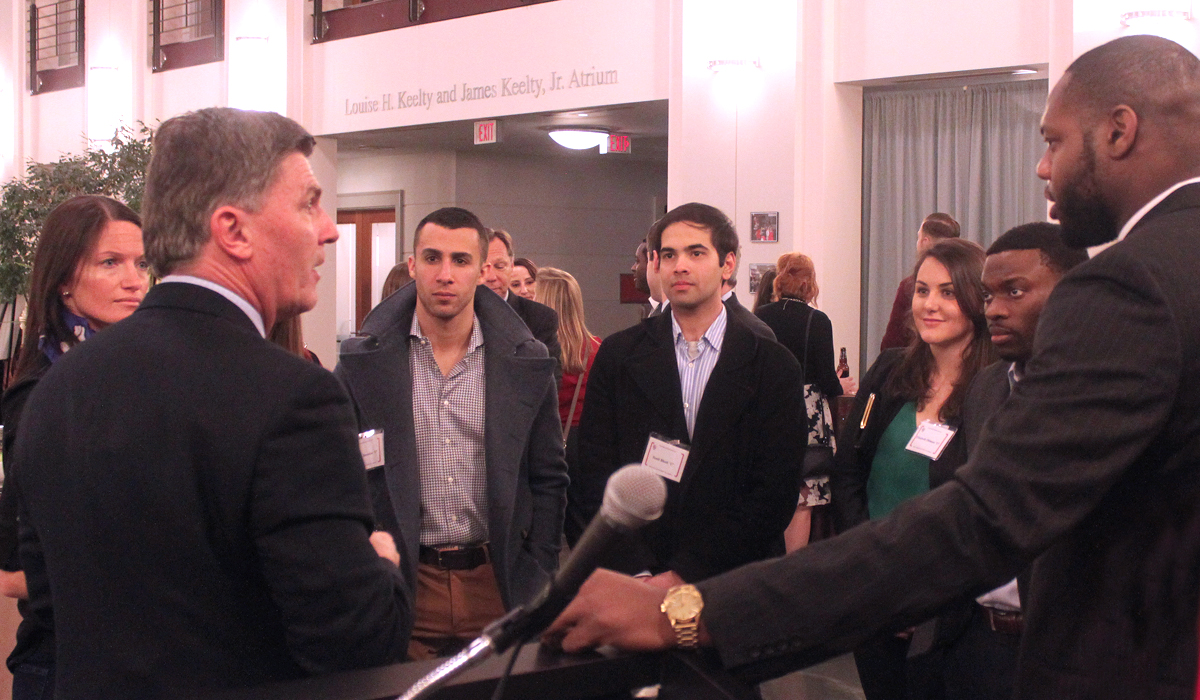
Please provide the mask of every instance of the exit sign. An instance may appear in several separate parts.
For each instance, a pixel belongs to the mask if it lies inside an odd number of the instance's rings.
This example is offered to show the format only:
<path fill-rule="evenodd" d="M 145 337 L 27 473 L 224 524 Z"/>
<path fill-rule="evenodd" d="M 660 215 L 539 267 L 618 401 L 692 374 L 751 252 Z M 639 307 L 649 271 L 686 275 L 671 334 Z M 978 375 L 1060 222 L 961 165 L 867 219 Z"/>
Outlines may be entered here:
<path fill-rule="evenodd" d="M 631 153 L 631 139 L 629 135 L 611 134 L 608 137 L 608 153 Z"/>
<path fill-rule="evenodd" d="M 486 121 L 479 121 L 474 123 L 474 145 L 490 144 L 498 142 L 498 126 L 496 120 L 488 120 Z"/>

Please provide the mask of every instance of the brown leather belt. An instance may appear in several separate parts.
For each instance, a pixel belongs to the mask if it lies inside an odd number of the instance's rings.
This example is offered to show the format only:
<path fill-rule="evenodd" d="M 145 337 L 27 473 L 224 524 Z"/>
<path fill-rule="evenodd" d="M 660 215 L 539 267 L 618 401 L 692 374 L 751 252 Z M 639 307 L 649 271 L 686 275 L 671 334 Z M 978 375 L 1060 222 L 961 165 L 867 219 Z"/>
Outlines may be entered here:
<path fill-rule="evenodd" d="M 486 545 L 448 545 L 428 546 L 422 545 L 419 549 L 419 554 L 418 558 L 421 563 L 433 566 L 445 570 L 470 570 L 487 563 L 489 559 Z"/>
<path fill-rule="evenodd" d="M 1023 630 L 1023 614 L 1019 611 L 1008 611 L 980 605 L 980 609 L 984 620 L 992 631 L 1005 634 L 1020 635 Z"/>

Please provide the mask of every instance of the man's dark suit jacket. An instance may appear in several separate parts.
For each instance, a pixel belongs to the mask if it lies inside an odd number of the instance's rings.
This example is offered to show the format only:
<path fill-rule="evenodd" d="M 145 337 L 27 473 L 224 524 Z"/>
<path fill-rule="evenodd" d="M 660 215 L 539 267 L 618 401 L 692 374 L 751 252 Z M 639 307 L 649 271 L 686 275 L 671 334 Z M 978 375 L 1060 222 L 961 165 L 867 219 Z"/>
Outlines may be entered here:
<path fill-rule="evenodd" d="M 350 403 L 333 375 L 263 339 L 245 313 L 219 294 L 191 284 L 162 283 L 150 290 L 140 308 L 130 317 L 71 350 L 41 380 L 25 406 L 15 450 L 21 473 L 22 557 L 32 600 L 52 603 L 57 641 L 57 698 L 170 697 L 404 660 L 411 622 L 399 571 L 377 555 L 368 540 L 373 524 Z"/>
<path fill-rule="evenodd" d="M 568 481 L 553 364 L 543 347 L 504 302 L 488 288 L 480 285 L 475 292 L 474 311 L 480 323 L 485 357 L 485 451 L 488 510 L 489 549 L 501 598 L 508 609 L 527 602 L 543 587 L 557 567 Z M 349 391 L 361 431 L 383 430 L 385 464 L 367 473 L 372 499 L 380 527 L 392 533 L 402 557 L 401 568 L 415 598 L 421 517 L 420 476 L 412 409 L 412 373 L 409 361 L 409 337 L 416 304 L 416 289 L 415 284 L 401 289 L 381 303 L 364 320 L 361 336 L 343 342 L 336 374 Z"/>
<path fill-rule="evenodd" d="M 730 315 L 720 355 L 707 384 L 697 414 L 690 451 L 681 482 L 668 482 L 668 499 L 663 517 L 640 531 L 635 548 L 620 568 L 629 571 L 674 571 L 686 580 L 697 580 L 776 553 L 783 532 L 796 508 L 799 474 L 808 435 L 801 428 L 804 412 L 801 371 L 794 357 L 779 344 L 760 338 Z M 592 368 L 580 428 L 581 470 L 594 511 L 605 480 L 616 468 L 641 461 L 650 433 L 689 443 L 669 312 L 612 335 L 601 345 Z"/>
<path fill-rule="evenodd" d="M 507 298 L 508 303 L 517 313 L 536 339 L 546 346 L 549 357 L 557 361 L 556 380 L 561 384 L 562 366 L 562 358 L 560 342 L 558 338 L 558 329 L 559 321 L 557 312 L 548 306 L 522 297 L 510 291 Z"/>
<path fill-rule="evenodd" d="M 769 325 L 740 303 L 735 292 L 723 303 L 731 315 L 735 316 L 755 334 L 773 341 L 777 340 L 775 332 Z"/>
<path fill-rule="evenodd" d="M 1170 195 L 1137 223 L 1125 239 L 1069 272 L 1054 290 L 1040 318 L 1032 359 L 1010 399 L 989 420 L 970 460 L 948 483 L 900 507 L 891 515 L 776 561 L 755 564 L 703 583 L 704 620 L 724 662 L 752 676 L 775 675 L 853 647 L 883 627 L 915 623 L 959 595 L 981 593 L 1007 581 L 1033 561 L 1017 687 L 1020 698 L 1193 698 L 1197 666 L 1197 593 L 1200 589 L 1200 310 L 1200 185 L 1190 185 Z"/>
<path fill-rule="evenodd" d="M 1012 363 L 1008 361 L 998 361 L 982 369 L 973 379 L 963 405 L 959 435 L 966 449 L 955 452 L 946 459 L 950 468 L 956 469 L 966 462 L 969 453 L 979 441 L 985 423 L 1007 399 L 1010 393 L 1008 370 Z M 976 605 L 975 596 L 966 596 L 959 604 L 944 610 L 937 620 L 937 638 L 934 642 L 939 645 L 949 645 L 955 643 L 971 623 Z M 952 472 L 935 473 L 931 471 L 930 488 L 935 488 L 952 478 Z M 1027 575 L 1021 574 L 1018 589 L 1020 595 L 1024 596 L 1029 584 Z"/>

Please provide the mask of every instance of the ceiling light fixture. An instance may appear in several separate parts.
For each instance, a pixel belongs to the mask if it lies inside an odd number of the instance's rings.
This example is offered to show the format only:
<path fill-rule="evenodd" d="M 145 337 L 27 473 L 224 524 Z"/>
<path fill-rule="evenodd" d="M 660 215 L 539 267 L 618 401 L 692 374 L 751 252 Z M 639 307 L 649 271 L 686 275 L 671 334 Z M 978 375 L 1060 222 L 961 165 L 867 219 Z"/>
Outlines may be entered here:
<path fill-rule="evenodd" d="M 608 132 L 602 130 L 586 129 L 556 129 L 549 132 L 550 137 L 561 146 L 575 150 L 585 150 L 599 146 L 601 153 L 607 153 Z"/>

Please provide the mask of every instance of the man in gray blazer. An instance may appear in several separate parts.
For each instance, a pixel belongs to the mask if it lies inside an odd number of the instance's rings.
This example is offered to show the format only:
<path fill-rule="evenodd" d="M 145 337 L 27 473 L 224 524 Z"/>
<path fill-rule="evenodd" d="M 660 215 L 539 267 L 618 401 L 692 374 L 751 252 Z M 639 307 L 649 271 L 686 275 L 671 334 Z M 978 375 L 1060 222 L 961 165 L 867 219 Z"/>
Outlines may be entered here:
<path fill-rule="evenodd" d="M 1045 305 L 1024 376 L 985 426 L 974 451 L 952 480 L 877 520 L 779 559 L 755 563 L 696 584 L 700 597 L 686 611 L 726 664 L 752 679 L 778 675 L 853 647 L 870 636 L 918 623 L 958 596 L 983 594 L 1032 564 L 1015 696 L 1021 698 L 1164 698 L 1191 700 L 1195 697 L 1200 572 L 1200 284 L 1200 59 L 1179 44 L 1153 36 L 1125 36 L 1086 52 L 1074 61 L 1049 95 L 1041 126 L 1048 147 L 1037 167 L 1067 243 L 1076 247 L 1119 241 L 1064 276 Z M 597 572 L 551 629 L 569 650 L 602 642 L 648 650 L 672 645 L 671 628 L 660 609 L 664 592 L 609 572 Z"/>
<path fill-rule="evenodd" d="M 401 570 L 415 597 L 416 613 L 409 657 L 425 659 L 454 653 L 478 635 L 486 624 L 533 597 L 555 569 L 563 523 L 567 480 L 554 374 L 556 363 L 509 305 L 478 282 L 488 246 L 487 230 L 471 212 L 451 207 L 433 212 L 418 225 L 408 266 L 415 282 L 387 298 L 365 318 L 361 335 L 343 342 L 336 372 L 353 400 L 376 518 L 395 539 L 401 555 Z"/>

